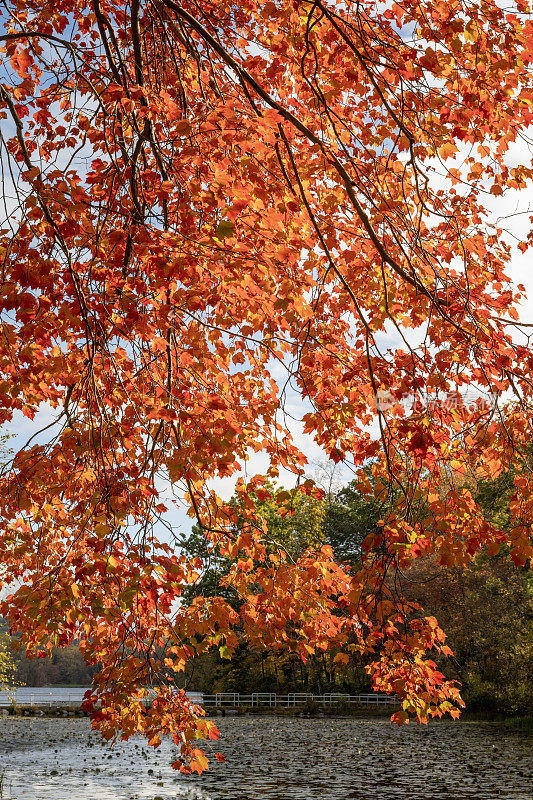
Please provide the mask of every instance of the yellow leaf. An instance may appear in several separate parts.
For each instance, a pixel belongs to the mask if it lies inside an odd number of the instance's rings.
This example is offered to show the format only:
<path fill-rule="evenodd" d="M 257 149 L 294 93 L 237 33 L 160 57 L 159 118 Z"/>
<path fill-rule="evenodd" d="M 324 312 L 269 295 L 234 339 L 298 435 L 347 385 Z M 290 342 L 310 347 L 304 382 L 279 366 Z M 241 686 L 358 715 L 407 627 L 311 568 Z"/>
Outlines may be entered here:
<path fill-rule="evenodd" d="M 445 142 L 439 149 L 439 154 L 441 158 L 446 159 L 454 156 L 458 152 L 458 148 L 456 146 L 453 142 Z"/>

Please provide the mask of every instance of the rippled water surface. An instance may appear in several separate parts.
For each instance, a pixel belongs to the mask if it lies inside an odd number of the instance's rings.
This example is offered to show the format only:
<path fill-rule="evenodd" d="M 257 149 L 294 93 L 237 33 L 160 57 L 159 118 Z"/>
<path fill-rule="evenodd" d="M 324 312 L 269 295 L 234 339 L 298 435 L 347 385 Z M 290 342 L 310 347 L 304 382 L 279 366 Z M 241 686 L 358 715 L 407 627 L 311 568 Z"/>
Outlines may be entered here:
<path fill-rule="evenodd" d="M 243 717 L 218 720 L 221 736 L 217 749 L 227 756 L 226 764 L 215 764 L 202 777 L 184 778 L 171 769 L 173 746 L 166 741 L 156 752 L 137 739 L 108 748 L 90 731 L 87 719 L 56 719 L 0 718 L 0 775 L 4 768 L 3 799 L 19 800 L 182 800 L 363 800 L 533 800 L 533 736 L 505 731 L 501 726 L 485 723 L 435 722 L 428 727 L 404 727 L 399 729 L 385 720 L 335 719 L 282 719 L 271 717 Z"/>

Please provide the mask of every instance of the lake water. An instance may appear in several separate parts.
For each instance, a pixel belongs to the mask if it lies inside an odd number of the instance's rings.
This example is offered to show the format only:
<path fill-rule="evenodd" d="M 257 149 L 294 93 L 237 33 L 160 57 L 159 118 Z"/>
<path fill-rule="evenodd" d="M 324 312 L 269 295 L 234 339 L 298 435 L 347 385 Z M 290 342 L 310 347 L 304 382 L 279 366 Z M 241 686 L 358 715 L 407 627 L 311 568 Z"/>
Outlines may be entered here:
<path fill-rule="evenodd" d="M 509 731 L 496 724 L 440 721 L 423 727 L 409 726 L 400 729 L 383 720 L 246 717 L 218 719 L 221 737 L 216 748 L 227 756 L 226 764 L 213 763 L 211 769 L 200 777 L 183 777 L 171 769 L 175 748 L 168 741 L 155 751 L 137 738 L 110 748 L 91 732 L 87 718 L 62 719 L 9 717 L 0 719 L 0 773 L 4 770 L 3 800 L 348 800 L 533 800 L 533 736 Z"/>

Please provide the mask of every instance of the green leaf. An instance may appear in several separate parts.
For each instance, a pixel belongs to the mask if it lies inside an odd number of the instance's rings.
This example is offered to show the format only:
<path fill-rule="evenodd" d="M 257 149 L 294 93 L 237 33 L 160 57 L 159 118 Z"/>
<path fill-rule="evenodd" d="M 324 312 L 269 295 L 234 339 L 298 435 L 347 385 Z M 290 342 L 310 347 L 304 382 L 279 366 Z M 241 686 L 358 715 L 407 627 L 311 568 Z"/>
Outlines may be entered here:
<path fill-rule="evenodd" d="M 222 240 L 230 237 L 234 236 L 235 231 L 235 227 L 234 223 L 230 220 L 222 220 L 218 225 L 215 232 L 217 237 Z"/>
<path fill-rule="evenodd" d="M 231 660 L 231 651 L 227 644 L 225 644 L 221 646 L 220 645 L 219 650 L 220 656 L 225 659 Z"/>

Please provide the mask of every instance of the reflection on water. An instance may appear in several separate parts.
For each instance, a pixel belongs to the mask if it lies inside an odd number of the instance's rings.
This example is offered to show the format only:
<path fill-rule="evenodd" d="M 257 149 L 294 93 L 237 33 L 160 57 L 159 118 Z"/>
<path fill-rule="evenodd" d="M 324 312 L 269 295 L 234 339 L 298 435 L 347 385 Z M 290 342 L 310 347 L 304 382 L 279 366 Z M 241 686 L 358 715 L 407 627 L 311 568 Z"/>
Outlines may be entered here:
<path fill-rule="evenodd" d="M 87 719 L 48 719 L 0 718 L 0 774 L 5 767 L 3 797 L 12 800 L 172 800 L 378 800 L 533 800 L 533 737 L 505 731 L 500 726 L 484 723 L 436 722 L 427 727 L 404 727 L 400 729 L 385 720 L 327 719 L 281 719 L 268 716 L 219 719 L 221 738 L 216 749 L 227 755 L 226 764 L 213 763 L 208 773 L 190 778 L 179 775 L 169 767 L 174 757 L 173 745 L 166 741 L 156 752 L 137 739 L 108 748 L 90 731 Z"/>

